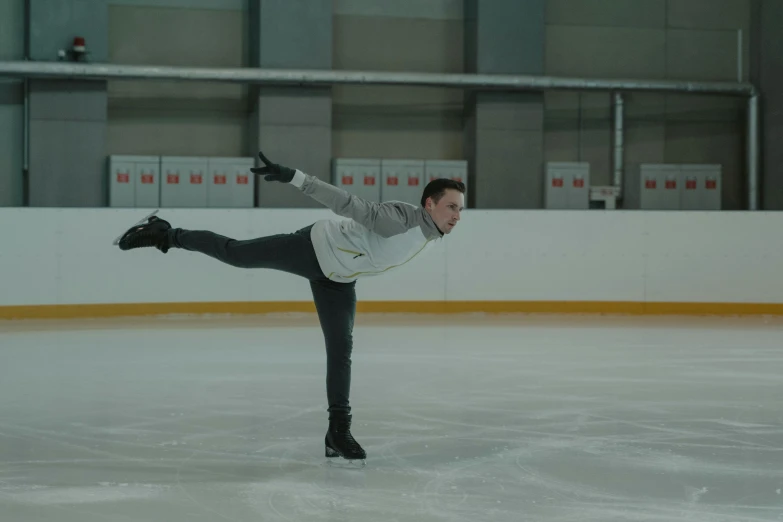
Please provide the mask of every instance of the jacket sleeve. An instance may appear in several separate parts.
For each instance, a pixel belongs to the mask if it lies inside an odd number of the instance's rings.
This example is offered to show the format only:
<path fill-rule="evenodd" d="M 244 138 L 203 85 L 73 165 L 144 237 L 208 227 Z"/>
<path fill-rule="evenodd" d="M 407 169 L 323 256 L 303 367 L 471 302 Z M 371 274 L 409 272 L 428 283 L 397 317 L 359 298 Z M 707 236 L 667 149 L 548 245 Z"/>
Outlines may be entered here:
<path fill-rule="evenodd" d="M 366 200 L 349 193 L 343 189 L 322 181 L 314 176 L 305 174 L 297 170 L 291 184 L 295 186 L 305 194 L 322 204 L 338 215 L 355 220 L 370 230 L 384 237 L 389 237 L 403 233 L 417 225 L 418 214 L 415 206 L 400 202 L 389 202 L 379 203 Z"/>

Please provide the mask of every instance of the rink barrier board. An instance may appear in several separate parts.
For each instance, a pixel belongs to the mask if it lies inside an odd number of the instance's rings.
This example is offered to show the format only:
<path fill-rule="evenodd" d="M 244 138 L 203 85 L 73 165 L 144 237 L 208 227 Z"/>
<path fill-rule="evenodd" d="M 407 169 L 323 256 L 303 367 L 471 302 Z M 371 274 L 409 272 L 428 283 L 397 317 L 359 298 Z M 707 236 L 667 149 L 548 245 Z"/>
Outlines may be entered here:
<path fill-rule="evenodd" d="M 783 315 L 783 280 L 780 276 L 780 261 L 783 257 L 783 212 L 639 212 L 470 210 L 459 225 L 459 231 L 417 259 L 382 277 L 366 278 L 357 289 L 360 312 L 445 314 L 450 313 L 514 313 Z M 176 250 L 164 256 L 151 249 L 123 253 L 110 242 L 149 210 L 145 209 L 11 209 L 0 209 L 0 234 L 5 239 L 0 254 L 0 317 L 108 317 L 179 314 L 255 314 L 314 311 L 310 287 L 294 275 L 267 270 L 240 270 L 199 254 Z M 296 229 L 333 214 L 324 209 L 165 209 L 165 217 L 194 229 L 207 229 L 238 238 L 259 237 Z"/>
<path fill-rule="evenodd" d="M 783 315 L 783 303 L 762 303 L 614 302 L 580 301 L 366 301 L 357 303 L 357 313 L 463 314 L 469 313 L 508 314 L 599 314 L 624 315 L 703 315 L 744 316 Z M 169 303 L 82 304 L 35 305 L 27 306 L 0 306 L 0 319 L 76 319 L 179 315 L 245 315 L 291 313 L 316 313 L 312 301 L 286 301 L 282 302 L 264 301 L 260 302 L 193 302 Z"/>

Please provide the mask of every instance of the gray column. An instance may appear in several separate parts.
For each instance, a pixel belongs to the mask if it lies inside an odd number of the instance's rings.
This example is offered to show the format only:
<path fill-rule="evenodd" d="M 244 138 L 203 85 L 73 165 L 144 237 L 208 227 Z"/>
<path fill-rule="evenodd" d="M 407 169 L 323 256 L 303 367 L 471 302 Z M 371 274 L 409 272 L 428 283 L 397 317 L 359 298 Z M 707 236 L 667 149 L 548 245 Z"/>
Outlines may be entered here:
<path fill-rule="evenodd" d="M 479 92 L 470 94 L 466 98 L 468 118 L 466 133 L 466 153 L 469 163 L 470 205 L 477 208 L 541 208 L 543 204 L 542 179 L 543 145 L 543 93 Z M 484 74 L 521 74 L 540 75 L 544 73 L 545 24 L 545 0 L 465 0 L 465 50 L 466 72 Z"/>
<path fill-rule="evenodd" d="M 60 207 L 98 207 L 106 205 L 106 169 L 107 89 L 105 81 L 35 80 L 30 82 L 30 137 L 29 206 Z M 56 61 L 60 49 L 70 50 L 75 36 L 85 37 L 90 62 L 108 62 L 108 13 L 107 0 L 30 0 L 29 49 L 31 59 L 37 61 Z"/>
<path fill-rule="evenodd" d="M 760 89 L 761 95 L 760 111 L 761 127 L 760 187 L 761 191 L 760 208 L 764 210 L 783 210 L 783 141 L 783 32 L 780 27 L 783 22 L 783 3 L 779 0 L 754 0 L 751 34 L 751 81 Z"/>
<path fill-rule="evenodd" d="M 0 79 L 0 206 L 23 206 L 23 166 L 24 126 L 23 122 L 24 108 L 24 84 L 21 80 Z M 0 4 L 0 60 L 21 60 L 24 56 L 24 0 L 2 0 Z"/>
<path fill-rule="evenodd" d="M 251 139 L 249 154 L 256 156 L 259 149 L 272 161 L 296 168 L 325 180 L 330 181 L 330 165 L 332 154 L 332 87 L 292 86 L 288 87 L 264 87 L 251 90 L 253 109 L 249 126 Z M 332 68 L 332 0 L 249 0 L 250 32 L 250 67 L 285 69 L 321 69 L 328 70 Z M 260 179 L 257 184 L 258 207 L 315 207 L 320 205 L 298 192 L 276 183 L 267 183 Z"/>

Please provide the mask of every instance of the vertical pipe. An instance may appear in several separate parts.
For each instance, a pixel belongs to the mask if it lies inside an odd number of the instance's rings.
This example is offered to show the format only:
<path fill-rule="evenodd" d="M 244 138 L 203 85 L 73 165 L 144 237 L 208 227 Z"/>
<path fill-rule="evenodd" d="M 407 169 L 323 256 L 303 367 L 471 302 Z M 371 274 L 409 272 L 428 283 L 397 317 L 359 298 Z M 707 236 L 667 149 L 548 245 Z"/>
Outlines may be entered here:
<path fill-rule="evenodd" d="M 737 82 L 740 83 L 742 82 L 743 72 L 743 45 L 742 36 L 743 34 L 742 29 L 738 29 L 737 38 Z"/>
<path fill-rule="evenodd" d="M 30 78 L 25 76 L 23 86 L 24 94 L 23 117 L 23 161 L 22 184 L 22 206 L 29 206 L 29 174 L 30 152 Z M 24 57 L 25 61 L 30 61 L 31 51 L 31 32 L 30 28 L 31 22 L 31 0 L 25 0 L 24 7 Z"/>
<path fill-rule="evenodd" d="M 30 106 L 29 97 L 29 79 L 25 78 L 23 82 L 24 99 L 23 112 L 23 171 L 26 173 L 29 169 L 29 104 Z"/>
<path fill-rule="evenodd" d="M 622 195 L 623 177 L 624 129 L 624 105 L 623 94 L 620 92 L 614 92 L 614 148 L 613 171 L 613 184 Z"/>
<path fill-rule="evenodd" d="M 759 104 L 759 97 L 756 92 L 748 99 L 747 122 L 747 161 L 748 183 L 748 208 L 752 211 L 758 210 L 759 203 L 758 190 L 759 145 L 759 120 L 758 116 Z"/>

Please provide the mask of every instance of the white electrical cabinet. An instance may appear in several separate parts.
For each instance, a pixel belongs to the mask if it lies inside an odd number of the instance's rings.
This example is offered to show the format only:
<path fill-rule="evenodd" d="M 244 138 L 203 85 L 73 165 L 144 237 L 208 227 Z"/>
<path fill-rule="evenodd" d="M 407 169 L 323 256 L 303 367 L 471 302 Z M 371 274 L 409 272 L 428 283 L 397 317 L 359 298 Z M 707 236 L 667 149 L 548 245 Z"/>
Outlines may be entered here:
<path fill-rule="evenodd" d="M 640 208 L 644 210 L 680 210 L 680 182 L 679 169 L 678 165 L 658 164 L 641 164 L 640 169 Z"/>
<path fill-rule="evenodd" d="M 406 160 L 394 159 L 388 160 L 384 159 L 381 163 L 381 201 L 400 201 L 419 206 L 423 188 L 424 168 L 425 164 L 424 160 Z"/>
<path fill-rule="evenodd" d="M 109 207 L 122 207 L 131 208 L 135 207 L 154 208 L 159 207 L 160 177 L 160 158 L 155 156 L 113 155 L 109 157 L 108 175 Z"/>
<path fill-rule="evenodd" d="M 333 160 L 332 165 L 333 184 L 363 199 L 377 202 L 381 202 L 381 159 L 356 159 L 338 158 Z"/>
<path fill-rule="evenodd" d="M 640 209 L 645 210 L 721 210 L 721 165 L 701 164 L 641 164 L 640 169 L 639 189 L 640 193 Z"/>
<path fill-rule="evenodd" d="M 135 164 L 131 156 L 113 156 L 109 158 L 109 170 L 108 174 L 109 188 L 109 207 L 135 207 Z"/>
<path fill-rule="evenodd" d="M 470 189 L 468 185 L 468 163 L 464 160 L 425 160 L 425 177 L 424 184 L 425 186 L 434 179 L 445 178 L 461 182 L 465 185 L 466 189 L 465 198 L 465 208 L 467 208 L 467 194 Z"/>
<path fill-rule="evenodd" d="M 721 210 L 722 170 L 720 165 L 687 165 L 680 165 L 680 171 L 682 179 L 681 208 L 685 210 Z"/>
<path fill-rule="evenodd" d="M 255 176 L 249 169 L 254 166 L 254 158 L 238 158 L 210 157 L 208 161 L 207 206 L 213 208 L 250 208 L 254 206 L 254 198 Z"/>
<path fill-rule="evenodd" d="M 189 157 L 161 156 L 161 183 L 160 206 L 171 208 L 207 208 L 207 176 L 209 159 L 205 157 Z"/>
<path fill-rule="evenodd" d="M 136 185 L 135 206 L 143 208 L 157 208 L 160 203 L 160 162 L 159 157 L 148 157 L 144 160 L 136 163 Z"/>
<path fill-rule="evenodd" d="M 590 208 L 590 166 L 588 162 L 547 162 L 546 174 L 545 209 L 572 209 L 585 210 Z"/>

